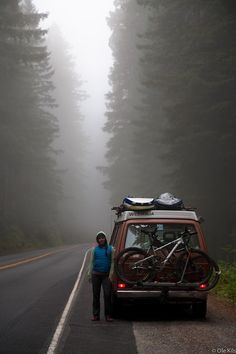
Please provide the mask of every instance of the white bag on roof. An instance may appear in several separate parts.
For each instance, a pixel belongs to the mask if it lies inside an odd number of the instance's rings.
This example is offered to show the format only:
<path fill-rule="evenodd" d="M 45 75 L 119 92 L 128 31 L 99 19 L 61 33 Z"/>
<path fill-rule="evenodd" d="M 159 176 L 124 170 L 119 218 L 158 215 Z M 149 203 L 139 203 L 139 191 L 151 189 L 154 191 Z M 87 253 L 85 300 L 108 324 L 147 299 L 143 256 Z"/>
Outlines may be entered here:
<path fill-rule="evenodd" d="M 149 210 L 154 208 L 154 199 L 152 198 L 139 198 L 127 197 L 123 199 L 123 204 L 127 210 Z"/>
<path fill-rule="evenodd" d="M 162 193 L 158 198 L 154 200 L 154 204 L 155 204 L 157 208 L 162 209 L 170 209 L 174 210 L 182 209 L 183 207 L 183 203 L 182 199 L 178 198 L 177 198 L 170 193 Z"/>

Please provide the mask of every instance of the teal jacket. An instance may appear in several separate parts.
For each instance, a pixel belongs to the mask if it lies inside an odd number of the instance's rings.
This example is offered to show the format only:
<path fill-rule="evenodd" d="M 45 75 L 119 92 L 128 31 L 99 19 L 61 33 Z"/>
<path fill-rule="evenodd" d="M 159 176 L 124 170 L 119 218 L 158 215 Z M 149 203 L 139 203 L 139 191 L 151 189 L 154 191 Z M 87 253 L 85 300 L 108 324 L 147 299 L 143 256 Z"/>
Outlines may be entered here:
<path fill-rule="evenodd" d="M 110 244 L 107 248 L 98 246 L 94 247 L 91 251 L 90 259 L 87 274 L 89 279 L 91 279 L 91 276 L 93 271 L 98 272 L 108 272 L 110 280 L 112 280 L 114 272 L 114 249 Z M 106 252 L 107 250 L 107 254 L 106 256 Z"/>

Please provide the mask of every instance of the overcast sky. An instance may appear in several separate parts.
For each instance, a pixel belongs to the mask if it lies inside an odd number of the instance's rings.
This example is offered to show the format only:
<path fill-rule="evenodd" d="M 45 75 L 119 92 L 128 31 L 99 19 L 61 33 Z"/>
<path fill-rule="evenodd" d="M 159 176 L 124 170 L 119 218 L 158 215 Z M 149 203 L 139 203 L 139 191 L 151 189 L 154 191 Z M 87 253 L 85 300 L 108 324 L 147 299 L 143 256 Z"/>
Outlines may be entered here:
<path fill-rule="evenodd" d="M 106 226 L 108 219 L 110 224 L 110 207 L 108 204 L 108 193 L 103 189 L 102 184 L 103 177 L 96 170 L 96 165 L 104 165 L 105 144 L 108 137 L 102 131 L 102 127 L 105 121 L 104 113 L 105 111 L 105 100 L 104 96 L 109 90 L 108 79 L 108 75 L 112 62 L 112 55 L 108 43 L 111 32 L 106 22 L 106 18 L 113 9 L 113 0 L 69 0 L 65 1 L 53 0 L 33 0 L 36 8 L 42 12 L 49 12 L 48 20 L 44 22 L 47 28 L 54 23 L 58 25 L 65 39 L 71 46 L 71 51 L 76 63 L 76 68 L 81 78 L 85 82 L 83 87 L 90 97 L 82 103 L 81 111 L 84 116 L 84 127 L 86 134 L 90 137 L 87 148 L 88 150 L 87 169 L 86 173 L 90 192 L 93 192 L 97 199 L 103 199 L 107 208 L 107 215 L 104 211 L 100 214 L 92 209 L 97 207 L 91 202 L 90 211 L 97 215 L 97 227 L 105 231 L 110 231 L 110 225 L 108 230 Z M 89 196 L 90 201 L 92 196 Z"/>

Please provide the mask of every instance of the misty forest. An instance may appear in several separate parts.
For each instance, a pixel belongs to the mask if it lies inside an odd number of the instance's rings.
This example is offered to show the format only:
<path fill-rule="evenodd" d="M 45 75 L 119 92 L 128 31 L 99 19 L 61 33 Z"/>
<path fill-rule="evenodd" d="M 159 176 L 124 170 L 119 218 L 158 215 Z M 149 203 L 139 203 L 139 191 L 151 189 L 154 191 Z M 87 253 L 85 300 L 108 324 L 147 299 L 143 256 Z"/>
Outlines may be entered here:
<path fill-rule="evenodd" d="M 109 43 L 114 58 L 109 73 L 110 90 L 105 94 L 106 110 L 106 120 L 102 131 L 109 136 L 106 148 L 106 163 L 102 166 L 94 166 L 94 170 L 104 177 L 104 185 L 110 196 L 110 205 L 101 205 L 105 212 L 115 205 L 119 205 L 125 196 L 155 197 L 164 192 L 170 192 L 183 199 L 186 206 L 195 207 L 204 218 L 208 247 L 216 257 L 228 257 L 230 253 L 235 255 L 236 245 L 236 191 L 235 184 L 236 120 L 235 111 L 236 73 L 236 2 L 232 0 L 114 0 L 114 8 L 107 19 L 111 32 Z M 69 53 L 68 45 L 56 25 L 46 29 L 41 25 L 48 14 L 38 13 L 31 0 L 1 0 L 0 5 L 0 156 L 0 254 L 23 249 L 46 247 L 82 241 L 91 241 L 95 235 L 89 237 L 93 214 L 86 222 L 86 198 L 93 198 L 86 183 L 86 144 L 92 144 L 83 129 L 83 120 L 80 107 L 87 95 L 83 87 L 83 72 L 79 77 L 75 72 L 73 58 Z"/>

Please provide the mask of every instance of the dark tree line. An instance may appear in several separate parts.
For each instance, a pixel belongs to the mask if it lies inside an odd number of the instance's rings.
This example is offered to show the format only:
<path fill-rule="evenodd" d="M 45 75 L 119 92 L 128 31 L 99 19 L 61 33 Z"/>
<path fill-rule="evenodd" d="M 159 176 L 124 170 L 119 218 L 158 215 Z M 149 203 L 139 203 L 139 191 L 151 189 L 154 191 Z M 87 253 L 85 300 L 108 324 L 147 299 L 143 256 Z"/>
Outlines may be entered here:
<path fill-rule="evenodd" d="M 116 0 L 115 9 L 109 20 L 112 31 L 111 43 L 114 59 L 114 63 L 110 76 L 112 88 L 107 97 L 107 123 L 105 127 L 111 134 L 108 150 L 107 185 L 112 187 L 112 204 L 118 204 L 124 195 L 156 196 L 162 192 L 169 191 L 183 198 L 187 205 L 197 207 L 205 217 L 208 238 L 211 248 L 215 247 L 215 253 L 219 254 L 221 249 L 227 244 L 236 245 L 236 225 L 234 219 L 236 209 L 235 168 L 235 156 L 236 146 L 235 133 L 236 123 L 235 119 L 236 53 L 236 6 L 233 0 L 209 0 Z"/>
<path fill-rule="evenodd" d="M 1 0 L 0 5 L 0 146 L 1 163 L 0 172 L 0 245 L 1 250 L 58 244 L 62 242 L 62 236 L 60 232 L 60 214 L 58 214 L 58 206 L 63 196 L 62 174 L 59 168 L 56 157 L 59 153 L 55 147 L 55 140 L 60 134 L 59 123 L 56 113 L 58 105 L 55 99 L 55 86 L 53 80 L 54 69 L 46 42 L 46 31 L 41 28 L 40 22 L 47 16 L 36 11 L 31 0 Z"/>
<path fill-rule="evenodd" d="M 116 11 L 112 13 L 108 21 L 110 27 L 112 31 L 112 35 L 110 39 L 110 45 L 113 51 L 114 63 L 109 78 L 113 90 L 107 94 L 107 110 L 106 114 L 107 118 L 107 122 L 104 129 L 111 134 L 111 138 L 108 144 L 107 158 L 110 166 L 103 168 L 104 173 L 109 177 L 105 185 L 111 190 L 113 203 L 119 201 L 123 194 L 129 194 L 133 192 L 137 183 L 135 167 L 136 153 L 134 149 L 134 142 L 136 134 L 139 130 L 136 124 L 138 116 L 139 104 L 141 97 L 139 90 L 139 55 L 137 47 L 137 34 L 144 30 L 145 22 L 144 12 L 135 1 L 121 2 L 116 0 Z"/>

